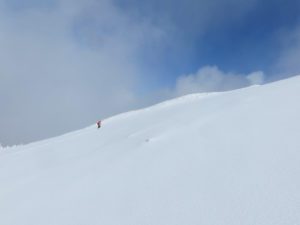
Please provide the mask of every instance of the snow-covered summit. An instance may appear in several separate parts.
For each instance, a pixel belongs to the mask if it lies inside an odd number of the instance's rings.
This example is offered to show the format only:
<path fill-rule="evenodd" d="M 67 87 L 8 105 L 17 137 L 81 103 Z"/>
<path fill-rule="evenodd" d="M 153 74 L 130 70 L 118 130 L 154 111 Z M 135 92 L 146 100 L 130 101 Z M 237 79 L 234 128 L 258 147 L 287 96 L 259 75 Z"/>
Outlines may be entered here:
<path fill-rule="evenodd" d="M 207 94 L 195 94 L 172 100 L 144 109 L 123 114 L 104 120 L 101 129 L 97 129 L 95 125 L 51 139 L 0 151 L 0 225 L 139 225 L 143 224 L 164 225 L 193 225 L 197 224 L 210 225 L 296 225 L 300 223 L 300 75 L 289 79 L 265 85 L 246 88 L 228 92 Z"/>

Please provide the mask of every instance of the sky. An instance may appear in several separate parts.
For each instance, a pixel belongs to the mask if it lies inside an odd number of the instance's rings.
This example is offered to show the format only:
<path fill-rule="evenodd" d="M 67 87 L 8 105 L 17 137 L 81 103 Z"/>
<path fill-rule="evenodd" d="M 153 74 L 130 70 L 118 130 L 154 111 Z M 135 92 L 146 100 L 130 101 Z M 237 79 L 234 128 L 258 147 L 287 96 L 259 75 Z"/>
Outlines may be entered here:
<path fill-rule="evenodd" d="M 90 125 L 101 119 L 123 112 L 147 106 L 168 99 L 196 92 L 224 91 L 277 80 L 300 74 L 300 2 L 296 0 L 188 0 L 184 1 L 174 0 L 71 0 L 0 0 L 0 142 L 3 146 L 21 144 L 48 138 Z"/>

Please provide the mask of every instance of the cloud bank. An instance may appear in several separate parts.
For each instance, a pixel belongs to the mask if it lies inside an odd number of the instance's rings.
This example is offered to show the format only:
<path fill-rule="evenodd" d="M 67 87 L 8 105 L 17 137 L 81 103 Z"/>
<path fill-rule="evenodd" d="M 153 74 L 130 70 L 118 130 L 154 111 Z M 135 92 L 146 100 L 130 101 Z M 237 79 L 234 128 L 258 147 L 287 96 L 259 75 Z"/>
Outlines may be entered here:
<path fill-rule="evenodd" d="M 201 92 L 207 92 L 226 91 L 239 88 L 245 87 L 250 85 L 263 84 L 264 80 L 264 74 L 262 71 L 258 71 L 248 74 L 240 74 L 228 72 L 228 73 L 222 71 L 216 66 L 206 66 L 199 69 L 196 73 L 192 74 L 184 75 L 180 76 L 177 80 L 176 85 L 173 96 L 180 96 L 186 94 Z"/>
<path fill-rule="evenodd" d="M 225 72 L 216 66 L 204 66 L 199 69 L 194 73 L 188 74 L 184 74 L 178 77 L 173 87 L 165 88 L 158 91 L 150 96 L 144 100 L 148 105 L 152 104 L 169 99 L 170 99 L 193 93 L 200 93 L 217 92 L 228 91 L 236 89 L 242 88 L 253 85 L 260 85 L 264 84 L 266 79 L 266 75 L 261 71 L 255 71 L 251 73 L 247 74 L 243 74 L 231 72 Z"/>
<path fill-rule="evenodd" d="M 70 1 L 66 0 L 54 1 L 46 1 L 42 4 L 28 4 L 33 1 L 0 1 L 0 94 L 1 116 L 0 143 L 9 144 L 33 141 L 77 129 L 92 123 L 97 119 L 135 107 L 137 103 L 137 93 L 141 78 L 142 69 L 137 62 L 142 46 L 148 43 L 158 42 L 162 35 L 159 29 L 151 24 L 141 20 L 135 21 L 129 15 L 125 14 L 109 1 Z"/>

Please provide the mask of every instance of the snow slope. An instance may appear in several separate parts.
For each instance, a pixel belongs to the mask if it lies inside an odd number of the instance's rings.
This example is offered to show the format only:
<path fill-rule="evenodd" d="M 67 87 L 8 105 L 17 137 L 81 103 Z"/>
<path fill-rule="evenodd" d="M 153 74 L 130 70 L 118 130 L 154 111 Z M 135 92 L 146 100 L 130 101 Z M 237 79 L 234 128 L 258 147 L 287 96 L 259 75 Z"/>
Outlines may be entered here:
<path fill-rule="evenodd" d="M 97 130 L 95 125 L 58 137 L 22 146 L 0 150 L 0 225 L 176 225 L 300 225 L 300 76 L 285 80 L 261 86 L 256 86 L 223 93 L 195 94 L 165 102 L 145 109 L 123 114 L 104 120 L 102 129 Z"/>

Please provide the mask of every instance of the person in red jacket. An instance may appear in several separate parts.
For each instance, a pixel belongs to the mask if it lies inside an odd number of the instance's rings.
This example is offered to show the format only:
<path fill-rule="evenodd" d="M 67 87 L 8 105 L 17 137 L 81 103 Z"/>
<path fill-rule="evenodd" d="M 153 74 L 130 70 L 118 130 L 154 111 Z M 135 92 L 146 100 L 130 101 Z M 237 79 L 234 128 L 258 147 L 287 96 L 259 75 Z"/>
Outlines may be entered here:
<path fill-rule="evenodd" d="M 101 120 L 97 121 L 96 125 L 97 123 L 97 126 L 98 130 L 101 126 Z"/>

